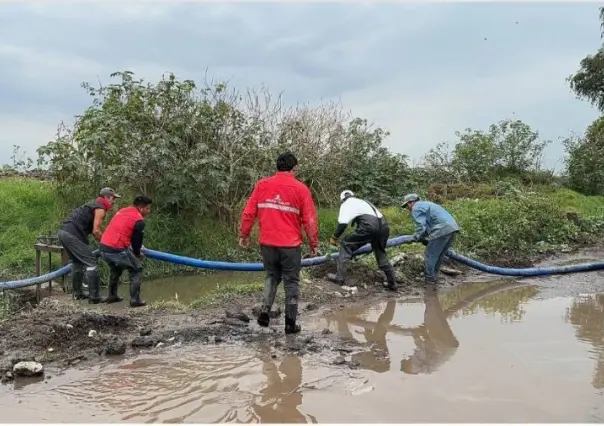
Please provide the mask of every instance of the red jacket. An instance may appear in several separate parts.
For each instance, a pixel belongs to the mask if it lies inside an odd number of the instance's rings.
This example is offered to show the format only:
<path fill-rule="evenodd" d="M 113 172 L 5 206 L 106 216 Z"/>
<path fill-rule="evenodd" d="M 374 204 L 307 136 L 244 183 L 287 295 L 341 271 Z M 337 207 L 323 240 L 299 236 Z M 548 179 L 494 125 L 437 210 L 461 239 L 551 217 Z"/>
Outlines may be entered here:
<path fill-rule="evenodd" d="M 118 210 L 109 223 L 102 236 L 100 243 L 108 247 L 118 249 L 124 249 L 131 246 L 132 238 L 134 232 L 135 226 L 138 222 L 143 220 L 143 216 L 136 207 L 131 206 Z"/>
<path fill-rule="evenodd" d="M 240 237 L 248 238 L 257 216 L 260 230 L 259 241 L 261 245 L 280 247 L 296 247 L 302 245 L 303 239 L 301 229 L 303 225 L 311 248 L 317 248 L 319 243 L 317 215 L 311 193 L 308 187 L 294 177 L 292 173 L 286 172 L 278 172 L 274 175 L 261 180 L 257 183 L 242 213 L 240 228 Z"/>

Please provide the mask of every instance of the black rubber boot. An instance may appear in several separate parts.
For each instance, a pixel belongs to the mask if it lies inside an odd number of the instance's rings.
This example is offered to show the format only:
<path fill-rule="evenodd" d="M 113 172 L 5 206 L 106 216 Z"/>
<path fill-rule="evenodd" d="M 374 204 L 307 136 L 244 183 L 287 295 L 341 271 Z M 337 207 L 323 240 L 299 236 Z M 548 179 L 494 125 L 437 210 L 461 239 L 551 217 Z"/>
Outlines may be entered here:
<path fill-rule="evenodd" d="M 263 308 L 258 317 L 257 320 L 258 325 L 262 327 L 268 327 L 270 323 L 270 317 L 269 310 L 264 308 Z"/>
<path fill-rule="evenodd" d="M 285 334 L 295 334 L 301 332 L 301 326 L 296 323 L 298 310 L 298 303 L 294 304 L 290 303 L 291 304 L 286 304 L 285 309 Z"/>
<path fill-rule="evenodd" d="M 85 276 L 86 274 L 86 279 L 89 288 L 89 292 L 88 303 L 93 304 L 97 304 L 103 301 L 100 296 L 100 276 L 97 269 L 93 270 L 87 270 Z"/>
<path fill-rule="evenodd" d="M 340 278 L 339 278 L 337 274 L 329 273 L 326 276 L 327 280 L 328 280 L 342 286 L 345 285 L 345 280 Z"/>
<path fill-rule="evenodd" d="M 71 281 L 72 279 L 72 297 L 76 300 L 80 300 L 87 299 L 88 295 L 83 291 L 82 286 L 84 276 L 84 272 L 82 268 L 75 265 L 72 265 L 73 271 Z"/>
<path fill-rule="evenodd" d="M 275 300 L 277 290 L 278 280 L 281 278 L 275 278 L 272 276 L 266 276 L 265 281 L 263 295 L 263 302 L 261 311 L 257 319 L 258 325 L 262 327 L 268 327 L 270 322 L 270 312 Z"/>
<path fill-rule="evenodd" d="M 382 270 L 386 276 L 387 282 L 387 286 L 386 288 L 391 291 L 397 291 L 397 284 L 395 275 L 393 267 L 389 265 L 387 266 L 382 268 Z"/>
<path fill-rule="evenodd" d="M 140 307 L 148 305 L 145 301 L 140 299 L 140 295 L 141 285 L 140 276 L 131 281 L 130 286 L 130 307 Z M 143 273 L 138 273 L 141 274 Z"/>
<path fill-rule="evenodd" d="M 123 301 L 123 298 L 119 296 L 117 292 L 118 290 L 118 286 L 119 280 L 118 282 L 114 282 L 110 281 L 109 283 L 108 296 L 106 300 L 107 305 L 108 304 L 117 303 Z"/>
<path fill-rule="evenodd" d="M 109 303 L 116 303 L 121 302 L 124 298 L 117 296 L 117 288 L 120 282 L 120 278 L 118 274 L 112 270 L 109 277 L 109 289 L 106 302 Z"/>

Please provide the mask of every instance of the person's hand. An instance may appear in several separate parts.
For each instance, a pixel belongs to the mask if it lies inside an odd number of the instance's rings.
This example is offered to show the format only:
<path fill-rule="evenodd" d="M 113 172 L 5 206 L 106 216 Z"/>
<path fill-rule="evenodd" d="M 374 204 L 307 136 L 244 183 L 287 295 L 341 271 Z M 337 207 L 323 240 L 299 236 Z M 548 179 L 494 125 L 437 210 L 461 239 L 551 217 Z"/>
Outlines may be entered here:
<path fill-rule="evenodd" d="M 338 239 L 337 239 L 333 236 L 331 236 L 329 240 L 329 244 L 335 247 L 339 246 L 338 245 Z"/>
<path fill-rule="evenodd" d="M 309 253 L 310 257 L 316 257 L 318 254 L 318 247 L 311 247 Z"/>
<path fill-rule="evenodd" d="M 241 237 L 240 239 L 239 237 L 239 246 L 247 249 L 249 246 L 249 238 L 245 238 Z"/>
<path fill-rule="evenodd" d="M 136 256 L 139 260 L 143 260 L 145 257 L 145 256 L 142 252 L 140 253 Z"/>

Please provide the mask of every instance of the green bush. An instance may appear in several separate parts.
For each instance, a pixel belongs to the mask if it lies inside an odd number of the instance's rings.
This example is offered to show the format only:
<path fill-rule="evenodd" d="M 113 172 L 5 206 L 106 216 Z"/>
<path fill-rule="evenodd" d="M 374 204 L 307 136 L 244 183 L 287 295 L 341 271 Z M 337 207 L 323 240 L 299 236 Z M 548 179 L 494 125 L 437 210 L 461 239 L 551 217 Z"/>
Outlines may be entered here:
<path fill-rule="evenodd" d="M 515 193 L 503 198 L 473 199 L 461 199 L 445 202 L 444 206 L 454 215 L 462 230 L 455 246 L 457 251 L 479 259 L 496 262 L 498 258 L 516 257 L 520 258 L 534 252 L 545 244 L 549 246 L 584 243 L 604 232 L 604 197 L 587 197 L 568 190 L 548 190 L 534 195 Z M 37 235 L 56 231 L 58 224 L 73 206 L 61 205 L 54 186 L 32 179 L 0 179 L 0 195 L 5 202 L 0 213 L 0 268 L 3 278 L 34 275 L 34 254 L 33 245 Z M 145 242 L 146 247 L 197 258 L 233 261 L 260 261 L 257 247 L 244 251 L 238 247 L 236 230 L 227 223 L 202 217 L 190 216 L 175 220 L 171 215 L 154 211 L 148 218 Z M 415 231 L 409 212 L 398 207 L 382 208 L 390 225 L 391 236 L 408 235 Z M 337 225 L 337 209 L 318 208 L 321 250 L 325 253 L 335 250 L 326 243 Z M 183 272 L 183 268 L 167 263 L 149 261 L 146 270 L 146 276 L 158 276 Z M 423 249 L 418 244 L 401 248 L 414 251 Z M 577 224 L 567 216 L 575 213 L 579 219 Z M 251 239 L 255 245 L 257 226 Z M 129 203 L 126 195 L 121 207 Z M 58 266 L 58 258 L 52 267 Z"/>

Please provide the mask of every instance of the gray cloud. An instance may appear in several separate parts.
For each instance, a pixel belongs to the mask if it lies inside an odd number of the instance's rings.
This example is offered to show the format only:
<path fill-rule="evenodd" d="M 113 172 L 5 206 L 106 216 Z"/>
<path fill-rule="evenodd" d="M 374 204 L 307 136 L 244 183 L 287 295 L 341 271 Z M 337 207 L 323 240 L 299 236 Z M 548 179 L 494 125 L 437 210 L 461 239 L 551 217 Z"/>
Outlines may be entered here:
<path fill-rule="evenodd" d="M 66 119 L 83 110 L 90 101 L 79 85 L 82 80 L 107 82 L 110 71 L 130 68 L 147 79 L 157 80 L 164 71 L 175 71 L 179 77 L 201 79 L 207 71 L 219 79 L 230 79 L 239 87 L 266 84 L 275 91 L 283 91 L 291 103 L 343 97 L 345 107 L 392 130 L 391 147 L 416 157 L 443 139 L 452 137 L 454 131 L 470 126 L 480 128 L 521 110 L 548 128 L 541 130 L 550 136 L 583 126 L 596 114 L 569 94 L 563 78 L 577 68 L 579 59 L 599 46 L 597 4 L 530 4 L 508 3 L 416 4 L 210 3 L 44 4 L 0 5 L 0 125 L 12 125 L 11 141 L 19 134 L 16 128 L 32 121 L 25 138 L 16 137 L 30 149 L 52 137 L 47 130 L 58 116 Z M 5 146 L 11 143 L 6 135 L 0 137 L 0 162 L 7 161 Z"/>

